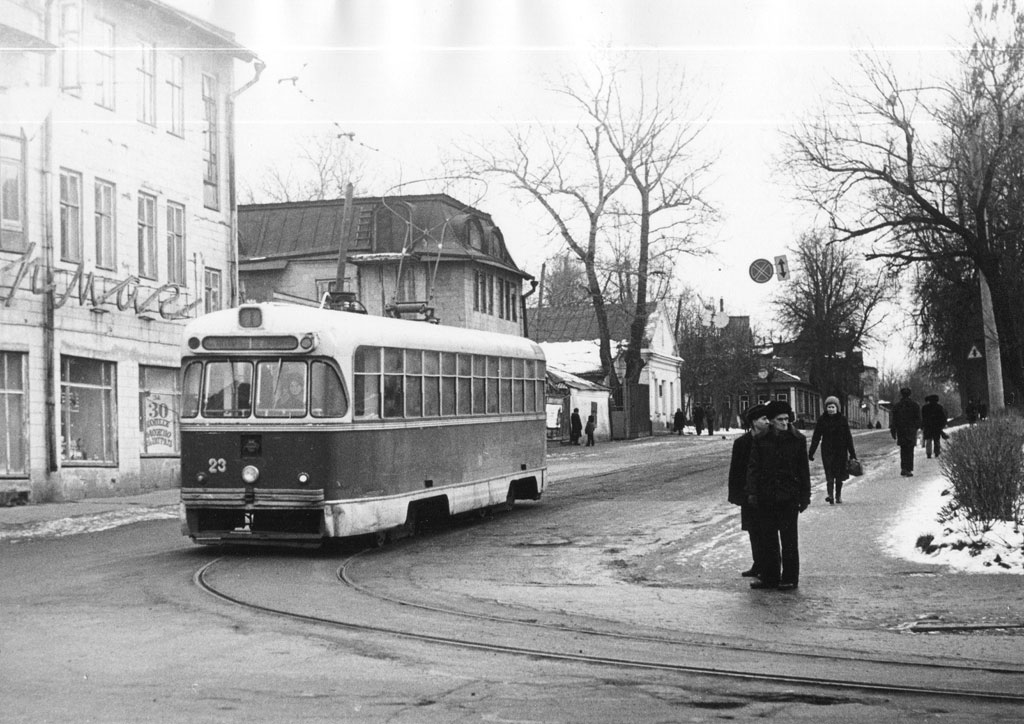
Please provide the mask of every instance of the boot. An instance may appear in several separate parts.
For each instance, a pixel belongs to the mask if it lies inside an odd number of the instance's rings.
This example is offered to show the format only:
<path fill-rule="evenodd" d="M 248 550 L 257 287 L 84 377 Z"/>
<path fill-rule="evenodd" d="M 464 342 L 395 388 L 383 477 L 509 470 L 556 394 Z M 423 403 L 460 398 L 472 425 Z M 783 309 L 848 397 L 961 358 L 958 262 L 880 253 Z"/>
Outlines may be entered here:
<path fill-rule="evenodd" d="M 830 505 L 834 503 L 833 492 L 834 484 L 831 479 L 827 479 L 827 495 L 826 500 Z"/>
<path fill-rule="evenodd" d="M 843 483 L 840 481 L 836 481 L 836 491 L 835 500 L 836 504 L 842 504 L 842 499 L 841 495 Z"/>

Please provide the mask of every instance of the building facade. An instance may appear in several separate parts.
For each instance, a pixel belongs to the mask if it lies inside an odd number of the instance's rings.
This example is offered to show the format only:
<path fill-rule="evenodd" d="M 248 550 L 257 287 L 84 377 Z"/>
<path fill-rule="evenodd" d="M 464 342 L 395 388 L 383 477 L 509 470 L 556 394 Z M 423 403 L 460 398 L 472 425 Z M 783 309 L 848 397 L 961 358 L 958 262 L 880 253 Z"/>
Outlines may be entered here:
<path fill-rule="evenodd" d="M 541 344 L 552 363 L 582 378 L 606 385 L 598 351 L 599 335 L 597 319 L 591 305 L 570 307 L 537 307 L 529 309 L 528 328 L 530 337 Z M 678 354 L 668 315 L 660 304 L 648 304 L 648 316 L 641 354 L 644 364 L 639 381 L 642 388 L 646 388 L 646 398 L 638 401 L 645 409 L 649 424 L 643 433 L 649 435 L 655 430 L 663 431 L 669 428 L 682 398 L 681 372 L 684 361 Z M 615 371 L 620 380 L 625 376 L 625 352 L 632 320 L 632 310 L 619 305 L 608 305 L 606 309 Z M 623 416 L 612 410 L 611 434 L 618 438 L 627 428 Z"/>
<path fill-rule="evenodd" d="M 72 499 L 179 485 L 177 416 L 179 355 L 183 322 L 197 315 L 236 302 L 235 228 L 233 223 L 232 98 L 247 86 L 235 87 L 234 63 L 251 63 L 252 83 L 262 68 L 254 54 L 237 44 L 229 33 L 152 0 L 0 0 L 0 477 L 0 489 L 34 501 Z"/>
<path fill-rule="evenodd" d="M 336 290 L 341 248 L 346 247 L 342 274 L 345 292 L 351 292 L 369 314 L 429 320 L 444 325 L 524 336 L 522 282 L 533 278 L 515 265 L 499 228 L 487 214 L 444 194 L 354 198 L 346 216 L 344 199 L 302 202 L 244 205 L 239 207 L 241 285 L 245 301 L 284 301 L 320 305 L 326 293 Z"/>

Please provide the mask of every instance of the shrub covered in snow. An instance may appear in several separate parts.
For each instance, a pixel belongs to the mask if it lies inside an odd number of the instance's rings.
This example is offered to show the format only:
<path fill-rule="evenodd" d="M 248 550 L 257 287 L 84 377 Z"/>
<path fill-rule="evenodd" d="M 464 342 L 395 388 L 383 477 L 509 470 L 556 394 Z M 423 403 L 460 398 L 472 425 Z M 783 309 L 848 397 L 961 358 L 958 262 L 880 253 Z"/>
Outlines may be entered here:
<path fill-rule="evenodd" d="M 1014 415 L 1001 415 L 958 431 L 944 448 L 939 462 L 941 470 L 951 485 L 951 499 L 942 510 L 940 519 L 949 522 L 956 520 L 967 526 L 967 534 L 977 537 L 990 530 L 997 521 L 1008 521 L 1018 528 L 1024 504 L 1024 420 Z"/>

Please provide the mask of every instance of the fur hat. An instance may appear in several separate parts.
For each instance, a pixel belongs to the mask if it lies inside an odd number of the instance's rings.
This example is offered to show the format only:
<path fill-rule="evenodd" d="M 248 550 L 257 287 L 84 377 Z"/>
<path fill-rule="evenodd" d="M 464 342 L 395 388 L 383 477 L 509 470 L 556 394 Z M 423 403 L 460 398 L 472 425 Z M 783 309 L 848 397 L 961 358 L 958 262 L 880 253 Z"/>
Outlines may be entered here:
<path fill-rule="evenodd" d="M 792 408 L 788 402 L 781 400 L 776 400 L 771 402 L 767 405 L 766 412 L 767 417 L 771 420 L 782 414 L 787 414 L 792 422 L 795 418 Z"/>
<path fill-rule="evenodd" d="M 838 411 L 841 407 L 839 400 L 836 396 L 830 396 L 825 399 L 824 404 L 824 408 L 833 403 L 836 407 Z"/>
<path fill-rule="evenodd" d="M 763 404 L 756 404 L 744 412 L 744 419 L 748 427 L 752 425 L 753 421 L 767 414 L 767 406 Z"/>

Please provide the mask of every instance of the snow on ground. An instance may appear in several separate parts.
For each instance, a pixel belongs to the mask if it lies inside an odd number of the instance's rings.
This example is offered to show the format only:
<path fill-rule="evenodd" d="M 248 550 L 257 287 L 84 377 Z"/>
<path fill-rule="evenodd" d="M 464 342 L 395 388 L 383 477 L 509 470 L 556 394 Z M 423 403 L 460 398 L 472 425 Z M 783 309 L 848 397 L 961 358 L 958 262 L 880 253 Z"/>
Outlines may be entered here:
<path fill-rule="evenodd" d="M 914 503 L 909 506 L 898 525 L 889 532 L 886 548 L 890 554 L 916 563 L 947 566 L 958 571 L 970 573 L 1006 573 L 1024 575 L 1024 532 L 1020 529 L 1015 531 L 1012 522 L 1001 521 L 975 541 L 966 531 L 965 522 L 958 520 L 942 523 L 938 522 L 939 511 L 950 501 L 949 495 L 942 494 L 951 487 L 944 477 L 937 473 L 934 479 L 924 483 Z M 917 547 L 918 538 L 925 535 L 933 536 L 932 545 L 937 547 L 933 553 L 927 553 Z M 977 547 L 969 545 L 972 541 L 979 543 Z"/>

